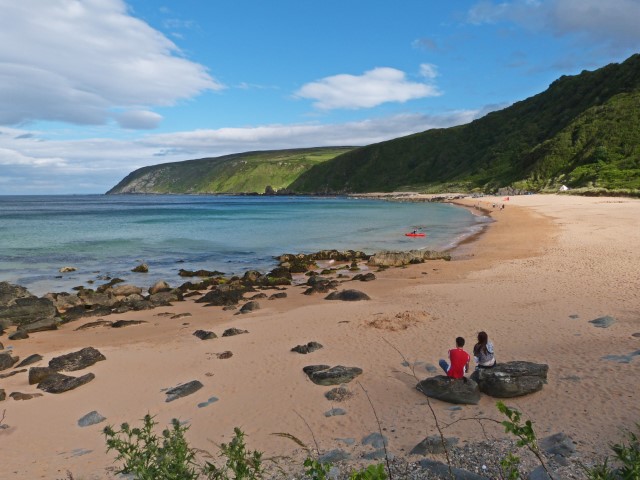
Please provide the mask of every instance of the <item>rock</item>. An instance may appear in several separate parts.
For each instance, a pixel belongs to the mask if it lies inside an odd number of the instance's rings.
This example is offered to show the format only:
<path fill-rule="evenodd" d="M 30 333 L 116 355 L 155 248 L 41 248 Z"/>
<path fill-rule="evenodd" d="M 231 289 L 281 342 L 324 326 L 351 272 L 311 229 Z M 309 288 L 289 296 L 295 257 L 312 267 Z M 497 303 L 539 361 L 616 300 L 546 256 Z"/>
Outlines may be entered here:
<path fill-rule="evenodd" d="M 31 355 L 30 355 L 17 365 L 16 364 L 16 368 L 18 368 L 26 366 L 37 362 L 43 359 L 42 355 L 37 354 L 33 354 Z"/>
<path fill-rule="evenodd" d="M 170 285 L 165 281 L 164 280 L 160 280 L 153 284 L 150 288 L 149 287 L 148 293 L 152 295 L 157 293 L 170 291 L 171 289 Z"/>
<path fill-rule="evenodd" d="M 37 388 L 49 393 L 59 394 L 74 389 L 87 383 L 94 379 L 95 375 L 92 373 L 88 373 L 80 377 L 71 377 L 57 372 L 48 376 L 37 385 Z"/>
<path fill-rule="evenodd" d="M 336 402 L 341 402 L 346 400 L 352 397 L 354 394 L 345 387 L 341 386 L 332 389 L 324 394 L 328 400 Z"/>
<path fill-rule="evenodd" d="M 352 279 L 354 281 L 361 281 L 366 282 L 375 280 L 376 278 L 375 274 L 371 272 L 369 272 L 365 274 L 359 274 L 355 275 Z"/>
<path fill-rule="evenodd" d="M 319 385 L 338 385 L 349 382 L 358 376 L 363 373 L 362 369 L 355 367 L 347 367 L 339 365 L 331 368 L 315 369 L 319 366 L 310 366 L 314 369 L 310 371 L 304 370 L 310 368 L 306 366 L 303 370 L 309 377 L 312 382 Z"/>
<path fill-rule="evenodd" d="M 315 372 L 326 370 L 330 368 L 332 368 L 328 365 L 309 365 L 311 366 L 307 366 L 303 367 L 303 372 L 307 374 L 308 375 L 310 375 Z"/>
<path fill-rule="evenodd" d="M 113 328 L 121 328 L 129 326 L 143 324 L 143 323 L 147 323 L 146 321 L 136 320 L 119 320 L 117 321 L 112 323 L 111 326 Z"/>
<path fill-rule="evenodd" d="M 232 357 L 233 355 L 234 354 L 230 351 L 225 351 L 223 352 L 217 353 L 215 354 L 218 359 L 227 359 Z"/>
<path fill-rule="evenodd" d="M 110 307 L 101 305 L 81 305 L 75 307 L 69 308 L 64 314 L 63 319 L 63 323 L 67 323 L 84 317 L 95 316 L 104 316 L 112 314 Z"/>
<path fill-rule="evenodd" d="M 59 293 L 55 294 L 49 294 L 45 296 L 45 297 L 50 299 L 59 313 L 65 313 L 68 309 L 82 305 L 84 305 L 83 301 L 78 295 L 66 293 Z"/>
<path fill-rule="evenodd" d="M 635 338 L 640 338 L 640 332 L 635 332 L 637 333 L 633 333 L 631 336 Z"/>
<path fill-rule="evenodd" d="M 149 269 L 148 265 L 144 263 L 141 263 L 132 269 L 131 271 L 137 273 L 148 273 Z"/>
<path fill-rule="evenodd" d="M 0 306 L 0 325 L 4 327 L 12 325 L 16 325 L 20 326 L 46 319 L 51 319 L 55 317 L 57 313 L 56 309 L 51 300 L 46 298 L 29 297 L 25 298 L 18 298 L 14 300 L 14 303 L 8 306 Z"/>
<path fill-rule="evenodd" d="M 516 397 L 529 394 L 541 390 L 547 379 L 548 365 L 522 361 L 512 361 L 514 362 L 500 363 L 489 369 L 478 369 L 472 374 L 471 378 L 478 383 L 481 392 L 496 398 L 507 398 Z"/>
<path fill-rule="evenodd" d="M 270 296 L 269 296 L 268 300 L 272 300 L 284 298 L 288 297 L 286 292 L 279 292 L 274 294 L 273 294 Z"/>
<path fill-rule="evenodd" d="M 103 421 L 107 419 L 96 411 L 92 411 L 79 419 L 77 423 L 79 427 L 85 427 L 103 422 Z"/>
<path fill-rule="evenodd" d="M 14 332 L 7 337 L 11 340 L 22 340 L 30 338 L 28 334 L 25 330 L 19 329 Z"/>
<path fill-rule="evenodd" d="M 255 300 L 267 298 L 267 295 L 264 293 L 259 293 L 254 295 L 250 297 L 249 296 L 249 300 Z"/>
<path fill-rule="evenodd" d="M 318 462 L 323 463 L 329 463 L 333 464 L 342 461 L 349 460 L 352 456 L 347 452 L 340 449 L 334 449 L 318 457 Z"/>
<path fill-rule="evenodd" d="M 427 250 L 412 250 L 408 251 L 382 251 L 377 253 L 369 258 L 368 264 L 372 266 L 401 266 L 411 264 L 422 263 L 428 260 L 435 260 L 439 259 L 450 260 L 451 258 L 450 254 Z"/>
<path fill-rule="evenodd" d="M 563 433 L 558 433 L 544 438 L 540 440 L 539 445 L 540 449 L 549 455 L 559 456 L 567 458 L 573 455 L 576 451 L 575 444 L 572 439 Z"/>
<path fill-rule="evenodd" d="M 122 284 L 124 285 L 119 285 L 112 288 L 112 294 L 116 296 L 120 296 L 141 295 L 142 289 L 134 285 L 126 284 Z"/>
<path fill-rule="evenodd" d="M 0 389 L 0 401 L 4 401 L 6 398 L 6 393 L 4 389 Z"/>
<path fill-rule="evenodd" d="M 0 342 L 0 350 L 3 350 L 4 348 L 4 344 L 3 346 L 2 342 Z M 0 336 L 3 332 L 0 331 Z"/>
<path fill-rule="evenodd" d="M 9 377 L 28 371 L 25 369 L 22 369 L 18 370 L 14 370 L 8 373 L 4 374 L 0 374 L 0 379 L 9 378 Z"/>
<path fill-rule="evenodd" d="M 83 369 L 96 363 L 107 359 L 96 349 L 92 347 L 86 347 L 79 351 L 56 357 L 49 361 L 49 367 L 58 372 L 61 371 L 74 371 Z"/>
<path fill-rule="evenodd" d="M 346 415 L 346 411 L 344 409 L 338 408 L 332 408 L 332 409 L 324 413 L 325 417 L 339 416 Z"/>
<path fill-rule="evenodd" d="M 219 287 L 208 292 L 200 298 L 194 301 L 197 303 L 205 303 L 209 306 L 229 306 L 238 304 L 242 298 L 245 291 L 244 289 L 221 289 Z"/>
<path fill-rule="evenodd" d="M 416 388 L 429 397 L 456 404 L 478 404 L 480 397 L 480 391 L 477 383 L 470 379 L 453 379 L 447 376 L 441 375 L 428 378 L 418 383 Z"/>
<path fill-rule="evenodd" d="M 542 465 L 539 465 L 527 475 L 527 480 L 559 480 L 559 477 L 551 476 L 547 473 Z"/>
<path fill-rule="evenodd" d="M 409 454 L 426 456 L 428 454 L 441 454 L 445 452 L 445 448 L 441 437 L 437 435 L 432 436 L 428 436 L 415 446 L 410 452 Z M 452 437 L 444 438 L 444 443 L 448 451 L 453 446 L 458 444 L 458 438 Z"/>
<path fill-rule="evenodd" d="M 377 448 L 382 448 L 388 445 L 388 439 L 384 436 L 377 432 L 375 432 L 370 434 L 365 437 L 361 440 L 362 445 L 370 445 L 374 448 L 379 449 Z"/>
<path fill-rule="evenodd" d="M 180 269 L 178 273 L 181 277 L 198 277 L 205 278 L 224 275 L 224 272 L 203 270 L 203 269 L 196 271 L 191 271 L 183 269 Z"/>
<path fill-rule="evenodd" d="M 196 330 L 193 334 L 193 335 L 202 340 L 207 340 L 217 338 L 217 336 L 214 332 L 210 331 L 200 330 Z"/>
<path fill-rule="evenodd" d="M 66 273 L 73 272 L 77 270 L 77 268 L 69 266 L 63 266 L 65 267 L 61 267 L 59 270 L 60 273 Z"/>
<path fill-rule="evenodd" d="M 194 393 L 203 387 L 202 383 L 196 380 L 189 382 L 170 389 L 165 392 L 167 396 L 165 402 L 170 402 L 182 397 L 190 395 Z"/>
<path fill-rule="evenodd" d="M 370 300 L 370 297 L 364 293 L 357 290 L 349 289 L 338 292 L 334 292 L 325 297 L 325 300 L 330 300 L 353 301 Z"/>
<path fill-rule="evenodd" d="M 112 321 L 98 320 L 99 321 L 90 322 L 79 327 L 74 330 L 75 331 L 85 330 L 86 329 L 98 327 L 110 327 L 113 323 Z"/>
<path fill-rule="evenodd" d="M 42 394 L 38 393 L 34 393 L 30 394 L 18 392 L 14 392 L 9 395 L 12 399 L 17 401 L 22 400 L 27 400 L 43 396 Z"/>
<path fill-rule="evenodd" d="M 372 452 L 365 453 L 362 457 L 363 459 L 368 460 L 381 460 L 387 458 L 390 460 L 394 458 L 393 454 L 389 452 L 387 452 L 383 449 L 379 449 Z"/>
<path fill-rule="evenodd" d="M 22 298 L 37 298 L 30 293 L 27 289 L 21 286 L 12 284 L 3 280 L 0 284 L 0 307 L 3 307 L 15 305 L 16 300 Z"/>
<path fill-rule="evenodd" d="M 84 303 L 84 308 L 97 306 L 104 307 L 113 307 L 119 301 L 112 295 L 110 291 L 103 293 L 95 292 L 91 290 L 84 290 L 79 292 L 78 296 Z M 69 314 L 69 311 L 74 309 L 70 309 L 65 313 Z M 110 309 L 106 311 L 110 313 Z"/>
<path fill-rule="evenodd" d="M 219 400 L 217 397 L 213 396 L 214 397 L 211 397 L 205 402 L 198 403 L 197 406 L 199 408 L 203 408 L 209 405 L 218 401 Z"/>
<path fill-rule="evenodd" d="M 172 302 L 182 301 L 182 297 L 177 292 L 172 290 L 173 291 L 160 292 L 153 294 L 149 296 L 149 301 L 152 307 L 167 306 L 171 306 Z"/>
<path fill-rule="evenodd" d="M 47 318 L 34 322 L 26 324 L 20 326 L 19 329 L 24 331 L 28 334 L 33 333 L 45 331 L 57 330 L 58 326 L 57 318 Z"/>
<path fill-rule="evenodd" d="M 260 304 L 256 301 L 250 301 L 248 302 L 242 306 L 238 313 L 239 314 L 245 314 L 260 309 Z"/>
<path fill-rule="evenodd" d="M 292 348 L 291 351 L 296 352 L 302 354 L 307 354 L 322 348 L 324 346 L 317 342 L 313 341 L 312 341 L 304 345 L 296 345 L 298 346 Z"/>
<path fill-rule="evenodd" d="M 599 328 L 607 328 L 616 322 L 616 318 L 609 316 L 603 316 L 590 321 L 588 322 Z"/>
<path fill-rule="evenodd" d="M 235 328 L 229 328 L 223 332 L 222 337 L 226 337 L 249 333 L 247 330 L 243 330 Z"/>
<path fill-rule="evenodd" d="M 419 466 L 424 470 L 432 472 L 440 478 L 451 478 L 448 465 L 444 463 L 437 461 L 426 459 L 424 459 L 419 462 Z M 455 480 L 486 480 L 486 477 L 480 475 L 466 470 L 454 467 L 451 467 L 451 472 Z"/>
<path fill-rule="evenodd" d="M 17 356 L 12 356 L 11 353 L 6 352 L 2 352 L 1 354 L 0 352 L 0 371 L 10 368 L 19 361 L 19 357 Z"/>
<path fill-rule="evenodd" d="M 49 376 L 58 372 L 48 367 L 30 367 L 28 375 L 28 380 L 30 385 L 37 384 L 41 382 Z"/>
<path fill-rule="evenodd" d="M 171 320 L 179 319 L 187 317 L 191 317 L 192 315 L 191 313 L 185 312 L 186 313 L 182 313 L 169 316 Z"/>

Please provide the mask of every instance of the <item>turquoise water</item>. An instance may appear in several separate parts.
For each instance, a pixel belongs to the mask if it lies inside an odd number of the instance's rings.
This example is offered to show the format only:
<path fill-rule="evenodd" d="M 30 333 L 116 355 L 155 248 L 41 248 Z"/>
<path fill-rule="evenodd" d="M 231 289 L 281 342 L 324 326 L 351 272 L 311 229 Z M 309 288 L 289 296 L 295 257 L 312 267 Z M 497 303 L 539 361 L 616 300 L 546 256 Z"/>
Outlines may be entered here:
<path fill-rule="evenodd" d="M 140 286 L 148 286 L 161 278 L 176 286 L 185 281 L 177 275 L 179 269 L 202 269 L 223 271 L 227 274 L 239 274 L 249 269 L 270 270 L 276 263 L 273 257 L 285 253 L 308 253 L 324 249 L 361 250 L 371 254 L 381 250 L 446 249 L 478 230 L 484 220 L 461 208 L 439 203 L 403 203 L 343 198 L 286 197 L 184 196 L 146 195 L 124 196 L 84 195 L 80 196 L 0 196 L 0 279 L 25 286 L 38 296 L 50 291 L 65 291 L 94 279 L 97 285 L 104 276 L 119 277 Z M 129 271 L 140 262 L 148 263 L 150 270 L 148 274 L 135 274 Z M 417 228 L 428 233 L 425 238 L 407 238 L 403 233 Z M 64 266 L 77 267 L 77 272 L 60 274 L 59 269 Z"/>

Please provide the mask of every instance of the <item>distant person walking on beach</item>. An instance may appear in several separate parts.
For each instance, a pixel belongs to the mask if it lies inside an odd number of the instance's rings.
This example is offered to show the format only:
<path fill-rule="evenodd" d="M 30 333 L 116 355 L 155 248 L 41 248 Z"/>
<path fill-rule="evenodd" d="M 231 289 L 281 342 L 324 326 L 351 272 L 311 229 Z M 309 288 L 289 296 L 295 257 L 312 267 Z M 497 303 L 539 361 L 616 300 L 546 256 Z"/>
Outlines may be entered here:
<path fill-rule="evenodd" d="M 491 368 L 495 366 L 496 362 L 493 343 L 488 340 L 488 336 L 486 332 L 482 331 L 478 333 L 477 342 L 473 348 L 474 360 L 476 364 L 476 368 Z"/>
<path fill-rule="evenodd" d="M 465 344 L 465 341 L 463 337 L 456 337 L 456 348 L 448 351 L 450 364 L 443 359 L 438 362 L 449 378 L 459 379 L 463 378 L 466 372 L 469 368 L 470 356 L 463 348 Z"/>

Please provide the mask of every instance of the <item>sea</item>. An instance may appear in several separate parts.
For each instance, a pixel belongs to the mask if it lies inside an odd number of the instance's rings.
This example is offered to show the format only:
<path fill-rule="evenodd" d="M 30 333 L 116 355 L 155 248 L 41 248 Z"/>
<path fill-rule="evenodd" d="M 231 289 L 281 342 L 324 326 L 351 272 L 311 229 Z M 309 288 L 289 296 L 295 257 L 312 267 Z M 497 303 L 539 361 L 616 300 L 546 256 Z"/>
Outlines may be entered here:
<path fill-rule="evenodd" d="M 147 287 L 161 279 L 176 287 L 187 280 L 178 275 L 178 270 L 217 270 L 229 275 L 241 274 L 248 270 L 268 271 L 277 265 L 275 257 L 285 253 L 310 253 L 325 249 L 358 250 L 371 254 L 384 250 L 449 249 L 480 230 L 489 219 L 474 215 L 466 209 L 443 203 L 413 203 L 343 197 L 283 197 L 180 195 L 58 195 L 54 196 L 0 196 L 0 280 L 22 285 L 38 297 L 48 292 L 71 292 L 77 286 L 96 287 L 110 278 L 119 278 L 141 287 Z M 132 273 L 132 269 L 142 262 L 149 266 L 149 273 Z M 415 230 L 426 233 L 426 237 L 410 238 L 403 234 Z M 61 267 L 75 267 L 75 272 L 60 273 Z"/>

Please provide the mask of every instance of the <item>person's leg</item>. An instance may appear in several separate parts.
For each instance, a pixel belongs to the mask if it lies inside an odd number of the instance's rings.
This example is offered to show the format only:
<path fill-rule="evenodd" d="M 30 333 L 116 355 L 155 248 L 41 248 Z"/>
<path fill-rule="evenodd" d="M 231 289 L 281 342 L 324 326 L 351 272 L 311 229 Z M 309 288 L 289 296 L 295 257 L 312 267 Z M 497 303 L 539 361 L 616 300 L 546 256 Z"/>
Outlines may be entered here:
<path fill-rule="evenodd" d="M 448 373 L 449 366 L 447 362 L 443 359 L 440 359 L 439 362 L 439 366 L 444 370 L 445 374 Z"/>

